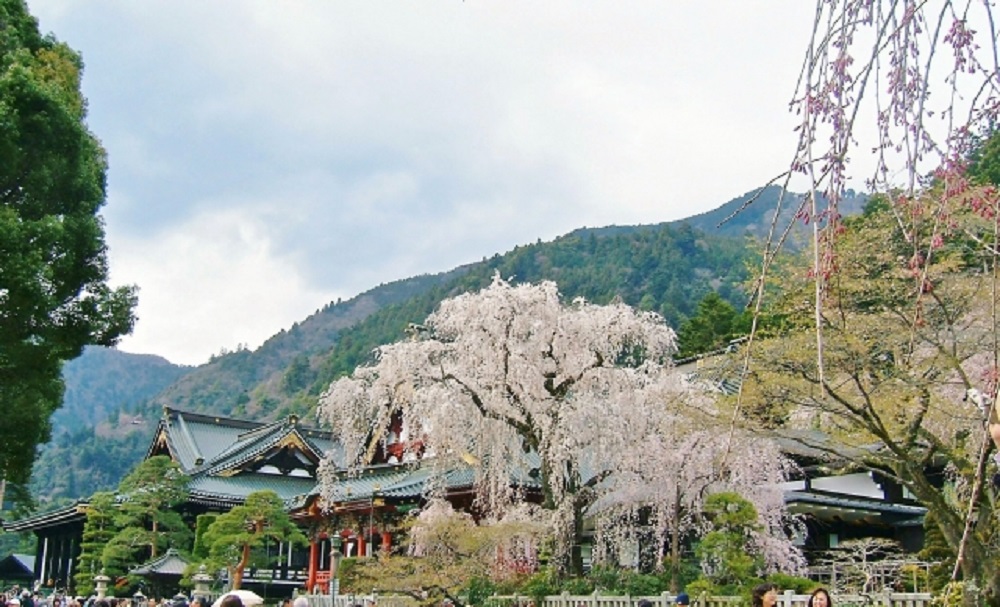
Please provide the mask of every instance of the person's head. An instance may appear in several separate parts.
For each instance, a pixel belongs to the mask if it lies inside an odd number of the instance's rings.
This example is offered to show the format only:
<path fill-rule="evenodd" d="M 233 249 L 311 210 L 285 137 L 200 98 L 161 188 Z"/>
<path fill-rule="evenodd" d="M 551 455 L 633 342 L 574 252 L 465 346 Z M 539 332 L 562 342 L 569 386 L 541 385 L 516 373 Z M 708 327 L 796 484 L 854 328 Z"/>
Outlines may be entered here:
<path fill-rule="evenodd" d="M 652 602 L 647 599 L 641 599 L 638 603 L 638 607 L 652 607 Z"/>
<path fill-rule="evenodd" d="M 304 596 L 296 597 L 291 607 L 309 607 L 308 599 Z"/>
<path fill-rule="evenodd" d="M 754 587 L 752 595 L 752 607 L 773 607 L 777 601 L 777 594 L 778 588 L 776 584 L 770 583 L 764 583 Z"/>
<path fill-rule="evenodd" d="M 807 607 L 832 607 L 832 601 L 828 592 L 825 588 L 817 588 L 811 593 Z"/>
<path fill-rule="evenodd" d="M 677 595 L 675 601 L 676 605 L 681 606 L 688 606 L 690 603 L 690 599 L 687 593 L 681 593 Z"/>
<path fill-rule="evenodd" d="M 238 595 L 232 594 L 226 594 L 222 599 L 220 603 L 220 607 L 244 607 L 242 601 Z"/>

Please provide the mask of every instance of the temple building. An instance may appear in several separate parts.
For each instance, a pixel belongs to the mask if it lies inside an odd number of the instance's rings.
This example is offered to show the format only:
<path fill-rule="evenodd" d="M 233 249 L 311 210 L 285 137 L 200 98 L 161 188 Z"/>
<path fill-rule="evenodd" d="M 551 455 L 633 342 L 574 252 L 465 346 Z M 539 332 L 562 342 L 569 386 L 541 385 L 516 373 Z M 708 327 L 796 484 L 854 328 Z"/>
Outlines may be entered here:
<path fill-rule="evenodd" d="M 328 452 L 336 461 L 339 451 L 329 432 L 303 426 L 295 415 L 269 424 L 187 412 L 165 408 L 145 457 L 168 455 L 190 479 L 188 499 L 180 510 L 192 524 L 199 514 L 226 512 L 256 491 L 271 490 L 284 500 L 291 516 L 306 533 L 310 543 L 305 549 L 285 542 L 268 547 L 268 566 L 247 569 L 242 586 L 276 595 L 288 596 L 295 587 L 326 591 L 329 578 L 332 546 L 337 545 L 343 556 L 369 556 L 393 545 L 393 537 L 385 528 L 388 521 L 421 505 L 432 472 L 411 462 L 401 462 L 400 446 L 392 443 L 376 454 L 376 462 L 359 475 L 345 476 L 332 487 L 337 500 L 328 503 L 321 499 L 317 485 L 317 468 Z M 50 588 L 63 588 L 72 583 L 88 502 L 81 501 L 69 507 L 3 524 L 6 531 L 35 533 L 39 541 L 33 568 L 35 578 Z M 471 503 L 473 473 L 470 469 L 449 471 L 444 478 L 447 497 L 458 505 Z"/>
<path fill-rule="evenodd" d="M 389 434 L 394 438 L 376 450 L 372 464 L 357 474 L 341 473 L 322 495 L 316 482 L 320 461 L 328 457 L 343 470 L 342 451 L 329 432 L 301 425 L 296 416 L 265 423 L 165 409 L 145 456 L 168 455 L 190 479 L 189 496 L 180 509 L 193 528 L 199 514 L 226 512 L 256 491 L 273 490 L 284 502 L 291 517 L 306 534 L 310 542 L 305 548 L 282 542 L 268 547 L 264 565 L 245 570 L 242 586 L 270 596 L 289 596 L 294 589 L 327 592 L 335 553 L 345 557 L 365 557 L 399 543 L 388 530 L 396 519 L 421 506 L 433 484 L 457 509 L 472 509 L 474 472 L 468 465 L 438 472 L 429 461 L 403 456 L 421 449 L 400 427 Z M 799 542 L 808 555 L 811 550 L 825 550 L 848 538 L 876 536 L 898 540 L 910 551 L 922 546 L 924 508 L 889 480 L 869 472 L 837 473 L 801 440 L 785 440 L 782 448 L 800 463 L 803 474 L 785 484 L 785 500 L 791 511 L 806 516 L 808 535 Z M 88 504 L 84 500 L 69 507 L 17 521 L 4 521 L 4 530 L 35 533 L 38 541 L 33 567 L 34 579 L 51 588 L 65 588 L 72 583 Z M 146 563 L 137 571 L 163 575 L 163 563 Z M 534 483 L 526 477 L 511 482 Z"/>

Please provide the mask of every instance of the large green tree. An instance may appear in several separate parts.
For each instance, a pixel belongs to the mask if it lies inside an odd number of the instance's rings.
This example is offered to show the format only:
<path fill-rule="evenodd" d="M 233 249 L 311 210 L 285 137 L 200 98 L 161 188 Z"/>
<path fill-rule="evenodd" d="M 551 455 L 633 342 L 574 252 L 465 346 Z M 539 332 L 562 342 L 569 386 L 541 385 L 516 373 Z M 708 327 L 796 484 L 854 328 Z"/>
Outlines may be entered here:
<path fill-rule="evenodd" d="M 862 217 L 846 221 L 832 249 L 837 269 L 822 291 L 821 332 L 817 333 L 815 292 L 800 267 L 781 277 L 782 296 L 769 309 L 774 335 L 754 345 L 751 371 L 744 381 L 738 417 L 756 425 L 823 429 L 831 439 L 807 444 L 890 476 L 925 506 L 953 557 L 950 566 L 976 597 L 1000 606 L 1000 544 L 996 519 L 998 494 L 983 482 L 992 446 L 985 428 L 985 414 L 971 394 L 996 394 L 1000 297 L 997 290 L 997 255 L 992 244 L 997 233 L 998 201 L 990 188 L 971 188 L 957 193 L 943 182 L 914 197 L 902 196 L 875 200 Z M 822 357 L 817 357 L 817 340 L 822 344 Z"/>
<path fill-rule="evenodd" d="M 103 560 L 109 571 L 117 571 L 158 556 L 168 547 L 176 547 L 186 550 L 190 547 L 192 536 L 190 529 L 175 508 L 187 499 L 189 478 L 183 474 L 178 464 L 166 456 L 155 456 L 141 462 L 120 484 L 118 490 L 118 508 L 114 518 L 117 532 L 104 549 Z"/>
<path fill-rule="evenodd" d="M 682 324 L 678 332 L 679 349 L 678 356 L 683 357 L 705 354 L 724 347 L 734 338 L 749 333 L 751 317 L 747 312 L 739 312 L 715 291 L 707 294 L 698 304 L 697 313 Z"/>
<path fill-rule="evenodd" d="M 86 344 L 113 345 L 119 337 L 130 332 L 134 322 L 135 288 L 109 288 L 104 230 L 99 211 L 106 197 L 106 155 L 97 138 L 86 128 L 86 102 L 80 91 L 81 59 L 72 49 L 49 36 L 42 36 L 23 0 L 0 0 L 0 401 L 5 415 L 0 416 L 0 477 L 20 485 L 29 479 L 37 445 L 49 439 L 51 413 L 62 403 L 61 363 L 79 355 Z"/>
<path fill-rule="evenodd" d="M 274 491 L 260 491 L 249 494 L 244 504 L 232 508 L 229 512 L 219 515 L 208 527 L 203 536 L 203 542 L 209 546 L 210 560 L 213 566 L 226 567 L 229 572 L 232 590 L 241 588 L 245 568 L 251 564 L 256 549 L 263 548 L 268 542 L 287 541 L 304 545 L 308 540 L 291 520 L 280 497 Z"/>
<path fill-rule="evenodd" d="M 103 549 L 116 534 L 114 518 L 116 508 L 114 494 L 110 492 L 97 492 L 90 498 L 86 513 L 87 517 L 85 522 L 80 546 L 81 551 L 77 567 L 73 577 L 77 594 L 89 596 L 95 588 L 93 578 L 103 569 L 102 556 Z"/>

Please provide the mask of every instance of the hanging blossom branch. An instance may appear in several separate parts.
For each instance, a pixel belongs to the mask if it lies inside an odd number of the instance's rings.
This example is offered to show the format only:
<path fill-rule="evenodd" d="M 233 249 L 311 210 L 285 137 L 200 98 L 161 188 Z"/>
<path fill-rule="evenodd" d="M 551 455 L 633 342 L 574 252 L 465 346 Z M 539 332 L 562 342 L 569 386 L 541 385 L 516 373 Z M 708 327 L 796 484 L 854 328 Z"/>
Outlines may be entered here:
<path fill-rule="evenodd" d="M 945 0 L 817 0 L 813 33 L 790 107 L 801 118 L 797 150 L 791 164 L 791 173 L 806 176 L 813 206 L 800 212 L 800 218 L 815 225 L 826 223 L 828 229 L 814 231 L 815 254 L 813 272 L 819 296 L 836 265 L 831 246 L 838 232 L 839 206 L 852 175 L 849 171 L 852 156 L 870 153 L 876 156 L 875 170 L 866 180 L 869 191 L 895 191 L 912 198 L 927 185 L 933 170 L 966 156 L 975 137 L 995 125 L 1000 101 L 1000 70 L 991 2 Z M 875 141 L 863 145 L 857 140 L 871 119 Z M 902 228 L 908 219 L 898 216 Z"/>
<path fill-rule="evenodd" d="M 909 264 L 917 287 L 914 291 L 918 302 L 934 290 L 926 274 L 936 247 L 940 247 L 950 228 L 946 201 L 964 198 L 971 189 L 964 174 L 965 162 L 976 141 L 996 128 L 1000 98 L 1000 66 L 992 2 L 974 0 L 817 0 L 812 39 L 808 46 L 791 108 L 801 118 L 797 150 L 791 164 L 791 173 L 806 176 L 809 206 L 800 209 L 800 218 L 813 224 L 813 252 L 811 276 L 815 283 L 815 326 L 818 370 L 821 386 L 824 373 L 823 313 L 828 282 L 838 269 L 833 247 L 839 232 L 839 206 L 851 177 L 850 162 L 853 155 L 872 153 L 876 164 L 866 183 L 869 191 L 891 193 L 893 212 L 903 234 L 915 234 L 929 224 L 934 233 L 928 244 L 913 237 L 913 254 Z M 875 142 L 858 142 L 870 122 Z M 970 196 L 971 208 L 982 197 Z M 988 391 L 996 398 L 995 381 Z M 979 463 L 982 476 L 985 446 Z M 913 318 L 914 332 L 922 319 Z"/>

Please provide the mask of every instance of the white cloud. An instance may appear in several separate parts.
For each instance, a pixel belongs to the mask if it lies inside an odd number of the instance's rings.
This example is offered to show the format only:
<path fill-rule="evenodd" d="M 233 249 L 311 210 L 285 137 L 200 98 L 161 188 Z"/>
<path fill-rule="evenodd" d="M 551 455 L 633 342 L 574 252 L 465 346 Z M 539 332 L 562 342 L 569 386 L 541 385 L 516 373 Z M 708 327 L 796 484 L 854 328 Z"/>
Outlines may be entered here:
<path fill-rule="evenodd" d="M 349 297 L 377 284 L 419 273 L 438 272 L 586 225 L 653 223 L 701 213 L 761 184 L 783 169 L 793 148 L 792 119 L 787 112 L 812 9 L 801 0 L 621 3 L 592 1 L 418 2 L 219 0 L 32 0 L 43 27 L 83 52 L 91 127 L 109 148 L 111 193 L 106 211 L 114 279 L 140 284 L 140 324 L 124 346 L 190 362 L 241 342 L 253 345 L 339 295 Z"/>
<path fill-rule="evenodd" d="M 197 215 L 188 222 L 150 241 L 109 232 L 109 243 L 114 253 L 112 278 L 116 284 L 139 284 L 141 288 L 136 330 L 119 345 L 124 351 L 161 353 L 174 363 L 200 364 L 224 348 L 234 350 L 241 344 L 254 349 L 272 335 L 311 314 L 322 303 L 336 298 L 335 294 L 317 289 L 303 282 L 296 259 L 277 256 L 270 244 L 270 223 L 267 213 L 253 214 L 242 211 L 225 210 Z"/>

